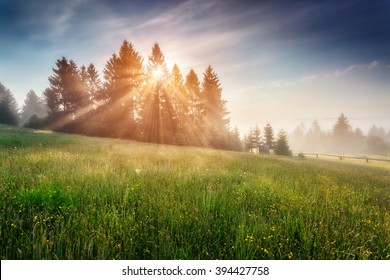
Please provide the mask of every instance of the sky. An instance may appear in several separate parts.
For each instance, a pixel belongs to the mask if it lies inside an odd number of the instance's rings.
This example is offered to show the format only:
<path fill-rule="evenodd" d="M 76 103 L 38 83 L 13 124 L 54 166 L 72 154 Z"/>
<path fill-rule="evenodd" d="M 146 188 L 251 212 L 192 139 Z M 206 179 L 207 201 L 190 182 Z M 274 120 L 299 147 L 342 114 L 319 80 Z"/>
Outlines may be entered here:
<path fill-rule="evenodd" d="M 21 107 L 28 91 L 33 90 L 39 95 L 49 86 L 48 77 L 53 74 L 56 60 L 64 56 L 75 61 L 79 66 L 93 63 L 101 75 L 106 62 L 113 53 L 117 53 L 122 42 L 127 39 L 143 57 L 145 64 L 155 42 L 159 43 L 169 67 L 176 63 L 185 76 L 191 68 L 195 70 L 201 80 L 205 69 L 210 63 L 218 75 L 223 89 L 222 96 L 227 102 L 232 127 L 238 127 L 242 135 L 256 124 L 263 128 L 268 121 L 276 130 L 283 129 L 291 131 L 302 122 L 308 127 L 314 119 L 318 120 L 324 130 L 330 130 L 340 114 L 344 113 L 354 128 L 359 127 L 366 133 L 373 124 L 390 130 L 390 0 L 365 1 L 357 0 L 334 1 L 284 0 L 252 1 L 214 0 L 172 0 L 168 1 L 150 0 L 135 1 L 117 0 L 0 0 L 0 82 L 12 92 Z"/>

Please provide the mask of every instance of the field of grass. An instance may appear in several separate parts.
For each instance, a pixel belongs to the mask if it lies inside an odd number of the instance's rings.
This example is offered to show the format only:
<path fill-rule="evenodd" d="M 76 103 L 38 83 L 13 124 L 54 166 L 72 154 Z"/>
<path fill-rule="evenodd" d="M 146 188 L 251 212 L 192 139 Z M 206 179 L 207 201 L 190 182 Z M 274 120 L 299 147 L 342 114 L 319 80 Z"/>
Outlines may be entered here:
<path fill-rule="evenodd" d="M 339 162 L 257 155 L 199 148 L 156 145 L 126 141 L 75 136 L 0 126 L 0 259 L 383 259 L 390 260 L 390 166 L 386 162 L 381 166 L 348 164 Z"/>

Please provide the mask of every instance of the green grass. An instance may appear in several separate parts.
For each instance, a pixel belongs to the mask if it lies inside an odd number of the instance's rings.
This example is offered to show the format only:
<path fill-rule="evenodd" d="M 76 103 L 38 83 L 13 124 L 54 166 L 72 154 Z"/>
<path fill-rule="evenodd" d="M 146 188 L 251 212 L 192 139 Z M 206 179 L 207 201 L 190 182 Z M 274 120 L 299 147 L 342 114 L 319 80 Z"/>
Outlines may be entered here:
<path fill-rule="evenodd" d="M 390 167 L 386 162 L 380 167 L 371 164 L 359 165 L 317 160 L 255 155 L 198 148 L 155 145 L 126 141 L 75 136 L 0 126 L 0 259 L 386 259 L 390 259 Z"/>

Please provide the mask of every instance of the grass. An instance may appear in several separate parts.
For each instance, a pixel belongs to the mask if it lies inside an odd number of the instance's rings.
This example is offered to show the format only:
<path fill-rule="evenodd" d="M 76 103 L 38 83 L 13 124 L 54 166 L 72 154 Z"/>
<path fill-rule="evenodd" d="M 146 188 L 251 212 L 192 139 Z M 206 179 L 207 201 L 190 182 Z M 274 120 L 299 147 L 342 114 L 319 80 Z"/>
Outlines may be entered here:
<path fill-rule="evenodd" d="M 390 259 L 390 168 L 387 162 L 380 166 L 347 164 L 339 162 L 257 155 L 199 148 L 156 145 L 126 141 L 76 136 L 0 126 L 0 259 L 384 259 Z"/>

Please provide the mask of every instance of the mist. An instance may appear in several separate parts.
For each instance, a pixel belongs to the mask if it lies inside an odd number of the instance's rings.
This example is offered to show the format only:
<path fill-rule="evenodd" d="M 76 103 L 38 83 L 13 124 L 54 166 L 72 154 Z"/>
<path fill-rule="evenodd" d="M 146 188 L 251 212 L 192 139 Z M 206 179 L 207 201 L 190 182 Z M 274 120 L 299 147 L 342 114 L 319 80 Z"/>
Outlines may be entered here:
<path fill-rule="evenodd" d="M 330 130 L 326 131 L 322 128 L 322 124 L 318 121 L 314 119 L 308 128 L 303 122 L 297 125 L 295 129 L 289 135 L 289 144 L 294 153 L 310 153 L 331 154 L 340 155 L 373 156 L 390 156 L 390 130 L 374 125 L 365 133 L 358 127 L 353 127 L 349 122 L 348 118 L 342 113 Z"/>

